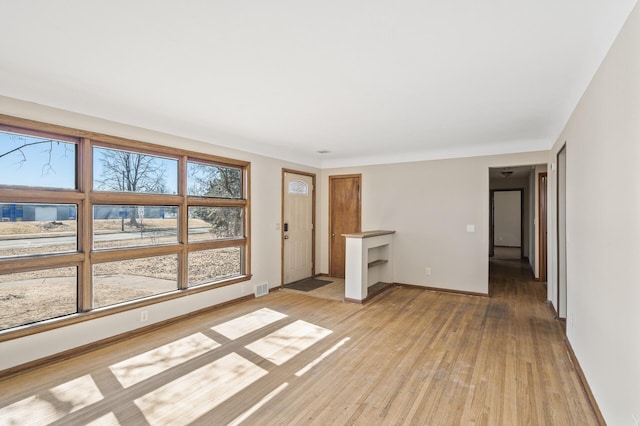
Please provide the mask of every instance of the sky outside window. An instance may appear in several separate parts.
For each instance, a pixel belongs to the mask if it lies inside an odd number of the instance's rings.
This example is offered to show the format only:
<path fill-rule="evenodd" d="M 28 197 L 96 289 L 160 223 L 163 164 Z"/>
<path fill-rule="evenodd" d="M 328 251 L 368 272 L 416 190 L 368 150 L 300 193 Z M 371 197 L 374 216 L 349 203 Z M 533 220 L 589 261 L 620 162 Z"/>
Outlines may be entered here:
<path fill-rule="evenodd" d="M 76 189 L 76 144 L 57 140 L 10 133 L 0 132 L 0 185 L 23 186 L 55 188 Z"/>

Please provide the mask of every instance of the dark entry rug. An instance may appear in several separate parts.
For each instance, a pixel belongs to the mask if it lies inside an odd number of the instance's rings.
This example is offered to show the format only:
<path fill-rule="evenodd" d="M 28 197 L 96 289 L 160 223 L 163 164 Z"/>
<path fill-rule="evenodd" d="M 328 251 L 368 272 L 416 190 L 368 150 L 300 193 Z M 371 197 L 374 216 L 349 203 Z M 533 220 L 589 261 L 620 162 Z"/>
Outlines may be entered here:
<path fill-rule="evenodd" d="M 285 288 L 303 291 L 307 292 L 324 286 L 331 283 L 333 281 L 321 280 L 313 278 L 308 278 L 302 280 L 285 285 Z"/>

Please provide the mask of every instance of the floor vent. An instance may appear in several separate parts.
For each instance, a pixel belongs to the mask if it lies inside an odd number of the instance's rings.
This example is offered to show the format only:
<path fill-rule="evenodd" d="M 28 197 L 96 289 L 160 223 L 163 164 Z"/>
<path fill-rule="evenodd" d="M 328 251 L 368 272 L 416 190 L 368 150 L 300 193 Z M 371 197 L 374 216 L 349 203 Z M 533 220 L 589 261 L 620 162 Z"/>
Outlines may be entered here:
<path fill-rule="evenodd" d="M 268 282 L 264 282 L 266 283 L 259 284 L 255 286 L 255 297 L 260 297 L 265 295 L 269 293 L 269 291 Z"/>

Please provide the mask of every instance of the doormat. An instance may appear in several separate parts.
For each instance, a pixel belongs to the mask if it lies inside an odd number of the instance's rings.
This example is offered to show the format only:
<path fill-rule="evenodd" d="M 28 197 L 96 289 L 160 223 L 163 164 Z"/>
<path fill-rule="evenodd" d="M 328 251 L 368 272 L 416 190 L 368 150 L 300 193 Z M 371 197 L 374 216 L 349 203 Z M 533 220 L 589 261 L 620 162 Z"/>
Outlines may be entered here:
<path fill-rule="evenodd" d="M 303 291 L 305 292 L 320 288 L 328 284 L 332 283 L 332 281 L 322 280 L 317 279 L 313 278 L 308 278 L 302 280 L 285 285 L 285 288 Z"/>

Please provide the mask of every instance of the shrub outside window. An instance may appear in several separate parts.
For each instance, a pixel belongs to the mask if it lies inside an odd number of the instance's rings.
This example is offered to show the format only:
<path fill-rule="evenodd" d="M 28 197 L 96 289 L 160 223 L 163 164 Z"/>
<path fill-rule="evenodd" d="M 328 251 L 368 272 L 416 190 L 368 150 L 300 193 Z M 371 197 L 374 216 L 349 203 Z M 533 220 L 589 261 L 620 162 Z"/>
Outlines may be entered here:
<path fill-rule="evenodd" d="M 208 197 L 238 199 L 242 198 L 242 170 L 239 168 L 235 168 L 189 161 L 187 165 L 188 191 L 188 195 L 203 197 Z"/>
<path fill-rule="evenodd" d="M 189 214 L 188 226 L 190 242 L 243 237 L 243 207 L 214 207 L 190 206 L 188 210 Z"/>

